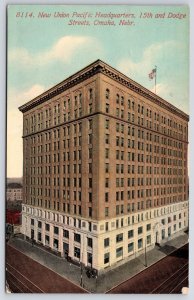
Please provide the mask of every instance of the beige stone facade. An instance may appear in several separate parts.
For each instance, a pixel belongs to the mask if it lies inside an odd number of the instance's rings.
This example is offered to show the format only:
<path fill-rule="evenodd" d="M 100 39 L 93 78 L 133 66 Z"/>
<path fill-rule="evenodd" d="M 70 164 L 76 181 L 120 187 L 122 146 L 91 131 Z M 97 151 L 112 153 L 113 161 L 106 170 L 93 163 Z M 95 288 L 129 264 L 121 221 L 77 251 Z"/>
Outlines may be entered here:
<path fill-rule="evenodd" d="M 188 227 L 188 183 L 187 160 L 188 138 L 188 115 L 178 109 L 103 62 L 98 60 L 41 95 L 19 108 L 23 113 L 23 148 L 24 156 L 23 179 L 24 190 L 23 213 L 23 233 L 52 248 L 64 255 L 65 249 L 73 260 L 78 260 L 99 270 L 127 260 L 140 253 L 146 247 L 151 248 L 157 243 L 163 242 Z"/>

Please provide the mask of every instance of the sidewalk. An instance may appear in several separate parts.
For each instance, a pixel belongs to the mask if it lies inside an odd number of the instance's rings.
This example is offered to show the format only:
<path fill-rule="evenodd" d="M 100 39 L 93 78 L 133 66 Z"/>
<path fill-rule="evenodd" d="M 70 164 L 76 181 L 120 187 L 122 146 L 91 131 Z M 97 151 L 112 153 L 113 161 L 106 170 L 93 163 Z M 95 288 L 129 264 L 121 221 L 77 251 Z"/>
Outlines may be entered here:
<path fill-rule="evenodd" d="M 80 267 L 68 262 L 63 258 L 57 256 L 51 253 L 36 245 L 32 246 L 30 242 L 24 240 L 19 237 L 13 237 L 9 242 L 10 245 L 12 245 L 19 250 L 36 261 L 76 284 L 80 285 L 81 275 L 81 271 Z M 138 257 L 122 265 L 103 274 L 98 276 L 98 278 L 88 278 L 86 274 L 85 270 L 83 270 L 83 287 L 90 292 L 95 293 L 104 293 L 114 287 L 145 269 L 145 258 L 144 253 Z M 162 258 L 169 254 L 177 248 L 182 246 L 188 242 L 188 235 L 183 233 L 183 234 L 176 238 L 167 242 L 163 247 L 156 247 L 152 250 L 147 253 L 147 262 L 149 266 L 156 262 Z"/>

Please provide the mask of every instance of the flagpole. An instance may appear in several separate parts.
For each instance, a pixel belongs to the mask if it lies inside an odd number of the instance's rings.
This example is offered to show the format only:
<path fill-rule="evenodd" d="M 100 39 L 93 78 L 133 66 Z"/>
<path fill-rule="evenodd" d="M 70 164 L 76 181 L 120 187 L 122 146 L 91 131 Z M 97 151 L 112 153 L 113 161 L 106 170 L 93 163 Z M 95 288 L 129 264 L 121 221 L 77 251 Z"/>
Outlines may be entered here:
<path fill-rule="evenodd" d="M 156 83 L 157 71 L 157 66 L 155 66 L 155 71 L 156 69 L 155 76 L 155 95 L 156 93 Z"/>

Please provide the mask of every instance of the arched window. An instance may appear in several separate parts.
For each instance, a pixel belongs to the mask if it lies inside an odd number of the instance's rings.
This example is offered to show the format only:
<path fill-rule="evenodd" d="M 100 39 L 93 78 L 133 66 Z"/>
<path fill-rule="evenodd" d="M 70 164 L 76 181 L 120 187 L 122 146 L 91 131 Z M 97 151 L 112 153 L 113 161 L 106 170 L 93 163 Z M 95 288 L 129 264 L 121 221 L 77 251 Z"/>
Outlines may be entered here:
<path fill-rule="evenodd" d="M 109 99 L 110 97 L 110 90 L 108 89 L 106 89 L 106 91 L 105 95 L 106 99 Z"/>

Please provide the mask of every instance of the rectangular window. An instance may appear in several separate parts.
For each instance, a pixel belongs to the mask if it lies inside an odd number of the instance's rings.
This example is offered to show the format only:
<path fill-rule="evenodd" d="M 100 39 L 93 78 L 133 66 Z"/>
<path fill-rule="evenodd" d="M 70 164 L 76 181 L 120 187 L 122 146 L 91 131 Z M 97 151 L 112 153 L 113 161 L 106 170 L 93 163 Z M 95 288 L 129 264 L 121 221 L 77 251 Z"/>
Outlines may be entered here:
<path fill-rule="evenodd" d="M 81 242 L 81 238 L 80 234 L 74 233 L 74 241 L 80 243 Z"/>
<path fill-rule="evenodd" d="M 138 240 L 138 249 L 141 249 L 143 246 L 143 239 L 142 238 Z"/>
<path fill-rule="evenodd" d="M 91 248 L 93 248 L 93 242 L 92 238 L 87 238 L 87 246 Z"/>
<path fill-rule="evenodd" d="M 105 137 L 105 143 L 108 144 L 109 144 L 109 134 L 106 134 Z"/>
<path fill-rule="evenodd" d="M 116 256 L 117 258 L 122 256 L 123 254 L 123 247 L 120 247 L 116 249 Z"/>
<path fill-rule="evenodd" d="M 92 178 L 89 178 L 89 188 L 92 188 Z"/>
<path fill-rule="evenodd" d="M 88 213 L 89 217 L 92 217 L 92 207 L 89 207 L 88 209 Z"/>
<path fill-rule="evenodd" d="M 109 159 L 107 158 L 109 158 L 109 149 L 107 147 L 105 150 L 105 158 Z"/>
<path fill-rule="evenodd" d="M 142 227 L 138 227 L 138 234 L 142 234 L 143 232 L 143 227 L 141 226 Z"/>
<path fill-rule="evenodd" d="M 55 226 L 54 227 L 54 234 L 58 235 L 59 233 L 59 228 Z"/>
<path fill-rule="evenodd" d="M 80 258 L 80 249 L 76 247 L 74 247 L 74 257 Z"/>
<path fill-rule="evenodd" d="M 147 238 L 147 244 L 151 244 L 151 235 L 148 235 Z"/>
<path fill-rule="evenodd" d="M 109 120 L 106 120 L 105 123 L 105 129 L 109 129 Z"/>
<path fill-rule="evenodd" d="M 105 202 L 108 202 L 109 198 L 109 193 L 107 191 L 105 194 Z"/>
<path fill-rule="evenodd" d="M 63 237 L 69 239 L 69 231 L 67 230 L 63 230 Z"/>
<path fill-rule="evenodd" d="M 133 250 L 134 252 L 134 243 L 132 242 L 133 243 L 129 243 L 128 246 L 128 253 L 132 252 Z"/>
<path fill-rule="evenodd" d="M 133 238 L 134 236 L 134 230 L 129 230 L 128 233 L 128 238 Z"/>
<path fill-rule="evenodd" d="M 110 255 L 110 253 L 105 253 L 104 256 L 104 264 L 105 264 L 109 263 Z"/>
<path fill-rule="evenodd" d="M 123 233 L 116 235 L 116 243 L 123 241 Z"/>
<path fill-rule="evenodd" d="M 165 229 L 162 229 L 161 233 L 162 231 L 162 239 L 165 239 Z"/>
<path fill-rule="evenodd" d="M 148 232 L 149 231 L 151 230 L 151 224 L 147 224 L 146 228 Z"/>
<path fill-rule="evenodd" d="M 46 231 L 50 231 L 50 224 L 45 223 L 47 224 L 45 224 L 45 229 Z"/>
<path fill-rule="evenodd" d="M 92 193 L 88 193 L 89 197 L 89 202 L 92 202 Z"/>
<path fill-rule="evenodd" d="M 105 207 L 105 217 L 108 217 L 109 213 L 109 208 L 107 207 Z"/>
<path fill-rule="evenodd" d="M 104 245 L 105 249 L 107 247 L 109 247 L 109 240 L 110 242 L 109 238 L 105 238 L 104 241 Z"/>
<path fill-rule="evenodd" d="M 54 239 L 53 241 L 53 245 L 54 249 L 58 250 L 56 249 L 58 249 L 58 245 L 59 243 L 57 239 Z"/>

